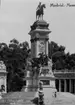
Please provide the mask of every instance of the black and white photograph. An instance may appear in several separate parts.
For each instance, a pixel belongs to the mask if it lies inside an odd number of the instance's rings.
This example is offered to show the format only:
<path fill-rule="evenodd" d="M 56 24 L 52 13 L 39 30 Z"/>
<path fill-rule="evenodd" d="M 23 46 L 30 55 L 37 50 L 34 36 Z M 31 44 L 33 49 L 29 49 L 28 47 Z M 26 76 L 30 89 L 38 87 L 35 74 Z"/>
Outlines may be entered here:
<path fill-rule="evenodd" d="M 75 1 L 73 0 L 0 0 L 0 105 L 75 105 L 75 46 Z"/>

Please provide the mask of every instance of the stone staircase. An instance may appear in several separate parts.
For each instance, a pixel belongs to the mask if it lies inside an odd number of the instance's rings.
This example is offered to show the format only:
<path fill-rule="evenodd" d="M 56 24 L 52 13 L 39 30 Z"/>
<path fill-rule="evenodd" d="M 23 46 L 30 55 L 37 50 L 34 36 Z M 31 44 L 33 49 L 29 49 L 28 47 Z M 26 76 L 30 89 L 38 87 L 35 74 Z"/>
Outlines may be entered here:
<path fill-rule="evenodd" d="M 36 93 L 34 92 L 12 92 L 14 93 L 9 93 L 4 95 L 2 99 L 0 101 L 0 105 L 34 105 L 31 101 L 35 96 Z"/>

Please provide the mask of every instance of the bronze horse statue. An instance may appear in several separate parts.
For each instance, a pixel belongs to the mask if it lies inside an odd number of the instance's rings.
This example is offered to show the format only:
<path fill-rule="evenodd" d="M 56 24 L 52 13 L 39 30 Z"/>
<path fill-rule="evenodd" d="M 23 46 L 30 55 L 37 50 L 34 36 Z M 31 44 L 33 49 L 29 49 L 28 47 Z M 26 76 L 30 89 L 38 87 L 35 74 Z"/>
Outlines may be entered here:
<path fill-rule="evenodd" d="M 42 4 L 40 8 L 36 11 L 36 20 L 38 16 L 38 20 L 41 16 L 43 20 L 44 10 L 44 8 L 46 8 L 45 4 Z"/>

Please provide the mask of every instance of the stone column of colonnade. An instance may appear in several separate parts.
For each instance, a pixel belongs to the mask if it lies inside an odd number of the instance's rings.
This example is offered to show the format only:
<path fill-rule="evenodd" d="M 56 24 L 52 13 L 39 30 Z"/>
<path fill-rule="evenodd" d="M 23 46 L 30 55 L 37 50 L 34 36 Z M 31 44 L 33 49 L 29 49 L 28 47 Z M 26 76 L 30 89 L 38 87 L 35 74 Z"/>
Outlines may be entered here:
<path fill-rule="evenodd" d="M 59 79 L 59 92 L 61 92 L 61 79 Z"/>
<path fill-rule="evenodd" d="M 64 92 L 67 92 L 67 82 L 65 78 L 64 81 Z"/>
<path fill-rule="evenodd" d="M 69 79 L 69 91 L 71 94 L 72 90 L 72 82 L 71 81 L 73 80 Z"/>
<path fill-rule="evenodd" d="M 67 81 L 68 80 L 64 79 L 64 92 L 67 92 Z M 63 91 L 62 90 L 62 83 L 60 82 L 62 82 L 60 78 L 59 80 L 59 92 Z"/>
<path fill-rule="evenodd" d="M 67 83 L 67 79 L 65 79 L 64 80 L 64 92 L 67 92 L 68 91 L 67 88 L 68 88 Z M 71 79 L 68 79 L 69 80 L 69 92 L 71 93 L 72 89 L 72 86 Z"/>
<path fill-rule="evenodd" d="M 74 80 L 74 95 L 75 93 L 75 78 Z"/>
<path fill-rule="evenodd" d="M 71 93 L 75 93 L 75 79 L 71 79 Z"/>
<path fill-rule="evenodd" d="M 67 87 L 68 89 L 67 79 L 64 79 L 64 92 L 68 92 L 66 91 L 70 92 L 71 93 L 75 93 L 75 79 L 68 79 L 69 81 L 69 91 L 68 91 Z M 61 89 L 62 87 L 61 83 L 62 85 L 61 80 L 61 79 L 59 79 L 59 92 L 60 92 L 63 90 Z"/>
<path fill-rule="evenodd" d="M 69 91 L 71 93 L 73 91 L 73 83 L 71 79 L 69 79 Z M 67 88 L 68 88 L 68 86 L 67 86 L 67 79 L 64 79 L 64 92 L 67 92 Z M 61 88 L 63 87 L 61 86 L 61 79 L 59 80 L 59 92 L 61 92 Z M 74 86 L 75 86 L 75 82 L 74 82 Z M 74 91 L 75 91 L 75 88 Z M 74 81 L 75 81 L 75 80 Z"/>
<path fill-rule="evenodd" d="M 71 93 L 73 93 L 73 79 L 71 79 Z"/>
<path fill-rule="evenodd" d="M 75 93 L 75 78 L 74 80 L 74 95 Z"/>

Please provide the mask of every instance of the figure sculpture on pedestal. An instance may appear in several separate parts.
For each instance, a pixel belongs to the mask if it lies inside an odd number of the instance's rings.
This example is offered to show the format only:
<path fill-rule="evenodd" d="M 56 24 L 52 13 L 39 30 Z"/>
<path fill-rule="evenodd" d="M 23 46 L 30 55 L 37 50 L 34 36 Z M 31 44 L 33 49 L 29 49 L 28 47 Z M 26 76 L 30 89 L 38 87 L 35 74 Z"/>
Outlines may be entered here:
<path fill-rule="evenodd" d="M 40 1 L 36 11 L 36 19 L 38 19 L 38 20 L 42 18 L 43 19 L 44 12 L 44 8 L 46 8 L 45 4 L 42 4 L 42 6 Z"/>

